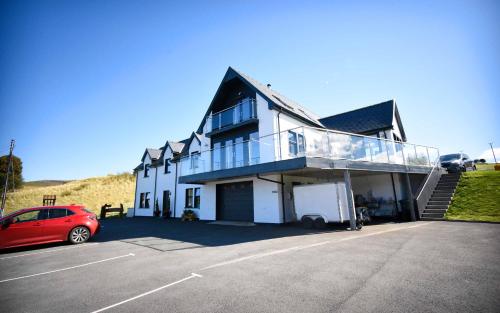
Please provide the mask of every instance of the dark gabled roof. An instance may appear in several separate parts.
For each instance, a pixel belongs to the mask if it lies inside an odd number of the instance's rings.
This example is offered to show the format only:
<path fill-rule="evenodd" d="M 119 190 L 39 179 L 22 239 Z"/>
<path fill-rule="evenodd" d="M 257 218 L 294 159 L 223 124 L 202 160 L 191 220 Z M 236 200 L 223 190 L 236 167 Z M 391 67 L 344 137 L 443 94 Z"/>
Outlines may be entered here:
<path fill-rule="evenodd" d="M 133 169 L 134 174 L 136 172 L 144 169 L 144 164 L 142 163 L 140 164 Z"/>
<path fill-rule="evenodd" d="M 146 156 L 146 155 L 150 155 L 149 156 L 152 161 L 156 160 L 160 157 L 162 153 L 162 149 L 160 149 L 146 148 L 146 150 L 143 155 L 141 159 L 141 163 L 142 161 L 143 163 Z"/>
<path fill-rule="evenodd" d="M 217 90 L 197 132 L 201 134 L 203 130 L 202 128 L 204 121 L 209 114 L 214 103 L 214 101 L 217 97 L 224 83 L 236 77 L 242 81 L 257 92 L 268 101 L 271 107 L 281 110 L 306 122 L 314 126 L 323 127 L 317 115 L 300 105 L 296 102 L 284 96 L 247 75 L 238 71 L 231 67 L 229 67 L 222 81 Z"/>
<path fill-rule="evenodd" d="M 394 116 L 396 116 L 396 121 L 401 132 L 403 141 L 406 141 L 406 137 L 404 131 L 399 115 L 395 100 L 391 100 L 381 103 L 339 114 L 319 119 L 326 128 L 346 132 L 361 134 L 367 134 L 378 130 L 393 129 L 394 127 Z"/>
<path fill-rule="evenodd" d="M 183 139 L 184 146 L 181 152 L 180 151 L 180 156 L 184 156 L 189 154 L 189 147 L 193 139 L 196 139 L 201 145 L 201 135 L 196 133 L 197 132 L 192 132 L 191 136 L 188 138 L 184 140 Z"/>

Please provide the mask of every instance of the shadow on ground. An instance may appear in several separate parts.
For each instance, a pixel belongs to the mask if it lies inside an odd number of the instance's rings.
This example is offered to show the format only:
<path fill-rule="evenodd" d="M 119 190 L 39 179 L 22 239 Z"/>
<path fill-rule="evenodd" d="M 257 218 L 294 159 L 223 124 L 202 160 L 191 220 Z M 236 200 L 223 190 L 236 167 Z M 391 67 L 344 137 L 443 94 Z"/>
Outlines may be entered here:
<path fill-rule="evenodd" d="M 121 219 L 110 219 L 102 220 L 102 231 L 92 240 L 96 242 L 116 241 L 116 240 L 139 245 L 163 251 L 186 249 L 208 246 L 213 247 L 285 237 L 341 231 L 345 231 L 348 225 L 329 225 L 324 229 L 306 229 L 297 224 L 289 225 L 260 224 L 253 226 L 214 225 L 204 221 L 184 222 L 177 219 L 145 218 L 136 217 Z"/>
<path fill-rule="evenodd" d="M 136 217 L 134 218 L 112 218 L 101 220 L 102 230 L 90 241 L 103 243 L 113 241 L 120 241 L 161 251 L 169 251 L 230 245 L 286 237 L 346 231 L 349 224 L 332 224 L 323 229 L 305 229 L 299 224 L 276 225 L 270 224 L 259 224 L 249 227 L 225 225 L 215 225 L 205 221 L 183 222 L 177 219 L 166 219 L 146 217 Z M 8 249 L 0 252 L 0 254 L 35 250 L 50 247 L 69 245 L 66 242 L 57 244 L 41 245 Z"/>

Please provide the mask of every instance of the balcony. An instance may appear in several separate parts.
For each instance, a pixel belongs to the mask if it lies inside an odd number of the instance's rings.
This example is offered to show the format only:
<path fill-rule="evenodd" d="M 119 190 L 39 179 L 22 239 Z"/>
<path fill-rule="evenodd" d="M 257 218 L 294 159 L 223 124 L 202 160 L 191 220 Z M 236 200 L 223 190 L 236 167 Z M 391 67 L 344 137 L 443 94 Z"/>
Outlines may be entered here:
<path fill-rule="evenodd" d="M 280 161 L 292 160 L 302 158 L 318 158 L 337 161 L 342 160 L 362 164 L 366 169 L 371 165 L 397 165 L 397 168 L 406 167 L 417 167 L 426 172 L 438 162 L 439 152 L 436 148 L 347 133 L 309 127 L 300 127 L 293 129 L 216 149 L 209 150 L 180 159 L 180 176 L 185 176 L 231 169 L 240 168 Z"/>
<path fill-rule="evenodd" d="M 256 103 L 255 99 L 246 98 L 234 106 L 213 114 L 207 117 L 204 132 L 208 138 L 209 137 L 217 133 L 231 129 L 239 126 L 257 122 L 257 118 Z"/>

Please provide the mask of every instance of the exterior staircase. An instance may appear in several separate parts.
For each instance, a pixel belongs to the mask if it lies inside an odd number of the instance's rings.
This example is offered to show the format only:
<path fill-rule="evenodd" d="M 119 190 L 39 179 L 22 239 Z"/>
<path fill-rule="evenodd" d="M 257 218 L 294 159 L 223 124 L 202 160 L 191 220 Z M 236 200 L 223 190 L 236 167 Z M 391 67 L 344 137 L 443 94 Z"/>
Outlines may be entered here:
<path fill-rule="evenodd" d="M 444 216 L 447 211 L 450 204 L 453 196 L 455 192 L 461 173 L 445 174 L 441 175 L 440 179 L 421 216 L 421 220 L 443 220 Z"/>

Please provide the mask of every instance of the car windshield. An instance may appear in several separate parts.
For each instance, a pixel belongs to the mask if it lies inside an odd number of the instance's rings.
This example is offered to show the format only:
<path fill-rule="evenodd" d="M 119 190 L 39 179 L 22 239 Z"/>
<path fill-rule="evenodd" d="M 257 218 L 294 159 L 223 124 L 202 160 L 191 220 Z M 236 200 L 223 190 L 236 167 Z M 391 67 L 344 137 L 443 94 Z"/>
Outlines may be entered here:
<path fill-rule="evenodd" d="M 448 155 L 444 155 L 440 157 L 440 161 L 446 161 L 444 162 L 449 161 L 460 159 L 460 154 L 450 154 Z"/>

